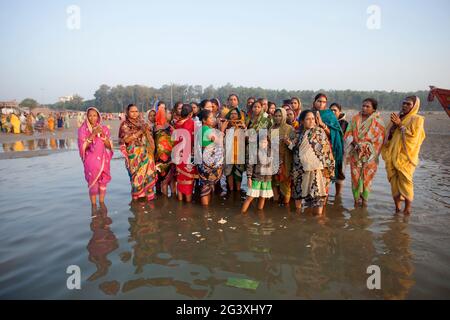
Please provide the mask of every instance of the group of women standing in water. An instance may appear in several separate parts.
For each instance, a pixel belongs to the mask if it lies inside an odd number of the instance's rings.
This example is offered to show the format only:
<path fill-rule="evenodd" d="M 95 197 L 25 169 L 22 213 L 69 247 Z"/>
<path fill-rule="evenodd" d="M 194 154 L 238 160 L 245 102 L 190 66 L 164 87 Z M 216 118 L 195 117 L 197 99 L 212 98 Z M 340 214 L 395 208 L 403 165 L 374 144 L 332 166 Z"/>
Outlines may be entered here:
<path fill-rule="evenodd" d="M 248 98 L 246 110 L 239 108 L 239 98 L 234 94 L 230 95 L 226 105 L 222 106 L 218 99 L 204 100 L 200 103 L 184 104 L 178 101 L 171 111 L 162 100 L 149 112 L 147 122 L 134 104 L 130 104 L 126 109 L 125 120 L 121 123 L 118 134 L 120 147 L 130 179 L 132 200 L 152 201 L 156 194 L 176 197 L 181 201 L 191 202 L 194 196 L 198 196 L 202 205 L 208 205 L 216 188 L 221 191 L 221 197 L 239 190 L 245 176 L 247 189 L 241 212 L 246 213 L 254 198 L 258 199 L 258 209 L 263 209 L 266 199 L 272 198 L 281 205 L 289 206 L 293 198 L 297 211 L 304 207 L 311 208 L 315 214 L 321 215 L 327 202 L 331 183 L 336 182 L 336 197 L 341 195 L 345 165 L 350 164 L 351 188 L 356 206 L 367 206 L 372 181 L 377 171 L 379 155 L 383 157 L 397 213 L 401 210 L 401 202 L 405 201 L 404 214 L 410 214 L 413 197 L 413 174 L 418 162 L 420 147 L 425 137 L 423 117 L 418 115 L 420 104 L 419 98 L 415 96 L 406 97 L 403 102 L 401 112 L 391 114 L 389 126 L 385 127 L 377 109 L 379 103 L 373 98 L 364 99 L 360 112 L 347 122 L 339 104 L 334 102 L 328 109 L 326 94 L 320 93 L 315 96 L 311 109 L 303 110 L 300 99 L 295 97 L 284 101 L 282 107 L 276 107 L 275 103 L 262 99 Z M 102 125 L 99 111 L 93 107 L 87 109 L 87 118 L 78 131 L 78 143 L 92 204 L 96 206 L 96 196 L 103 203 L 107 184 L 111 180 L 110 163 L 113 153 L 112 141 L 108 127 Z M 250 155 L 249 148 L 258 145 L 256 162 L 249 160 Z M 276 146 L 279 153 L 277 162 L 270 151 Z M 278 140 L 272 141 L 272 130 L 278 130 Z M 225 153 L 224 145 L 231 151 L 231 158 Z M 201 162 L 193 161 L 197 154 L 201 154 Z M 259 134 L 253 136 L 246 134 L 250 129 Z"/>

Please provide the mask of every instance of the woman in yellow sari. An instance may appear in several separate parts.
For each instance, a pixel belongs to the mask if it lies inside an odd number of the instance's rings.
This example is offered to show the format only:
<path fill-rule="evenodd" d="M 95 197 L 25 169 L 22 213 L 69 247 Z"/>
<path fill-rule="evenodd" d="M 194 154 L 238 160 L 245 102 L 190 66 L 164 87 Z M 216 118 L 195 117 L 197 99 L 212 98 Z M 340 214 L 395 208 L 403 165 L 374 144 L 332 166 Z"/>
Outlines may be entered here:
<path fill-rule="evenodd" d="M 20 134 L 21 132 L 20 127 L 21 123 L 18 116 L 16 114 L 12 113 L 10 117 L 10 121 L 12 128 L 12 132 L 15 134 Z"/>
<path fill-rule="evenodd" d="M 420 104 L 420 99 L 416 96 L 408 96 L 403 102 L 400 114 L 391 113 L 391 122 L 388 127 L 386 133 L 386 137 L 382 151 L 382 156 L 385 162 L 388 179 L 391 185 L 391 189 L 397 213 L 400 212 L 401 201 L 405 200 L 404 214 L 410 214 L 412 201 L 414 196 L 413 175 L 417 165 L 421 145 L 425 139 L 424 122 L 424 118 L 418 115 Z"/>

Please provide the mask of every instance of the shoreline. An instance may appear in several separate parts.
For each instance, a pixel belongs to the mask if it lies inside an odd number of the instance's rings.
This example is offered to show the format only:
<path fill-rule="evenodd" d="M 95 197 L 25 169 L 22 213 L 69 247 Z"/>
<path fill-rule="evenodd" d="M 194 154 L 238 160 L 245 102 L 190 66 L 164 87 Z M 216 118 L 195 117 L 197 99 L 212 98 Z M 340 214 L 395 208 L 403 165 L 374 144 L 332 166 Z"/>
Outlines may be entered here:
<path fill-rule="evenodd" d="M 54 132 L 34 133 L 33 135 L 5 133 L 0 133 L 0 143 L 12 143 L 18 141 L 24 141 L 38 139 L 77 139 L 77 124 L 76 119 L 70 119 L 71 121 L 69 129 L 55 130 Z M 428 111 L 420 114 L 425 117 L 425 127 L 426 133 L 439 134 L 446 135 L 450 134 L 450 119 L 444 111 Z M 107 120 L 102 122 L 105 125 L 109 126 L 112 138 L 117 137 L 120 124 L 120 120 Z M 346 120 L 350 121 L 352 116 L 360 110 L 350 110 L 343 110 L 346 115 Z M 382 117 L 386 125 L 391 111 L 381 111 Z"/>

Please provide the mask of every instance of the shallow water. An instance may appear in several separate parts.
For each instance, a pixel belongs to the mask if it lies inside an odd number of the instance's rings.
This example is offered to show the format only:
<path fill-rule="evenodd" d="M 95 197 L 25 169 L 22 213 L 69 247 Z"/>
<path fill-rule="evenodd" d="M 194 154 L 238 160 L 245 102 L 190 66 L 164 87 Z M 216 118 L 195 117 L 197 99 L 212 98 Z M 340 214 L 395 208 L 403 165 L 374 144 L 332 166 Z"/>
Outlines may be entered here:
<path fill-rule="evenodd" d="M 38 139 L 32 139 L 7 143 L 2 143 L 2 149 L 0 149 L 0 153 L 21 152 L 27 151 L 44 150 L 60 150 L 73 149 L 77 148 L 77 141 L 74 139 L 67 138 L 69 139 L 45 138 Z"/>
<path fill-rule="evenodd" d="M 117 150 L 111 164 L 113 179 L 109 186 L 105 208 L 91 212 L 81 161 L 72 142 L 62 153 L 53 153 L 47 156 L 0 160 L 1 209 L 0 218 L 0 298 L 75 299 L 81 298 L 162 299 L 194 299 L 201 298 L 224 299 L 331 299 L 387 299 L 450 298 L 450 163 L 439 151 L 431 157 L 425 157 L 416 171 L 416 197 L 411 218 L 393 215 L 393 206 L 382 160 L 375 180 L 369 209 L 354 210 L 347 178 L 342 201 L 337 201 L 331 196 L 325 219 L 321 219 L 305 214 L 299 215 L 270 203 L 261 214 L 253 210 L 245 217 L 239 213 L 241 198 L 237 194 L 224 201 L 216 195 L 210 208 L 202 209 L 198 203 L 180 204 L 174 199 L 159 199 L 152 203 L 130 206 L 129 183 L 123 160 Z M 381 267 L 381 290 L 369 290 L 365 284 L 369 275 L 365 271 L 370 264 Z M 78 265 L 81 270 L 81 290 L 69 290 L 66 285 L 68 265 Z M 257 290 L 235 288 L 225 285 L 229 277 L 259 281 Z M 227 220 L 225 224 L 217 223 L 221 218 Z"/>

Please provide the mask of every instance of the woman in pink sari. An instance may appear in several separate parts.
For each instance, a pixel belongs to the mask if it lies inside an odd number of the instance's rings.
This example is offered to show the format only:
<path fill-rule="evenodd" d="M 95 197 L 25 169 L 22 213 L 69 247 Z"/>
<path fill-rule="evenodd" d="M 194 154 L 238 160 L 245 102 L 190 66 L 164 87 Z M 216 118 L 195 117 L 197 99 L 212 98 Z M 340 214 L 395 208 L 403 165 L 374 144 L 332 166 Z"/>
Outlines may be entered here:
<path fill-rule="evenodd" d="M 112 142 L 110 136 L 110 131 L 107 126 L 101 124 L 101 116 L 99 111 L 94 107 L 89 107 L 86 112 L 86 119 L 78 130 L 78 145 L 80 156 L 84 165 L 85 178 L 88 184 L 90 198 L 92 206 L 95 207 L 97 195 L 99 195 L 99 200 L 100 204 L 104 203 L 107 184 L 111 181 L 110 168 L 110 163 L 113 153 Z"/>

